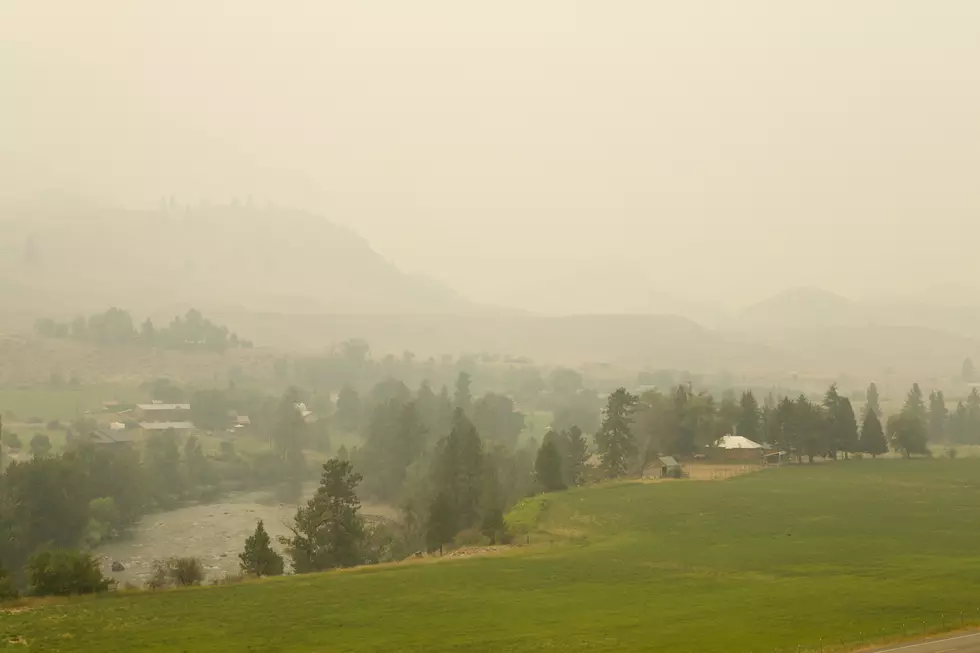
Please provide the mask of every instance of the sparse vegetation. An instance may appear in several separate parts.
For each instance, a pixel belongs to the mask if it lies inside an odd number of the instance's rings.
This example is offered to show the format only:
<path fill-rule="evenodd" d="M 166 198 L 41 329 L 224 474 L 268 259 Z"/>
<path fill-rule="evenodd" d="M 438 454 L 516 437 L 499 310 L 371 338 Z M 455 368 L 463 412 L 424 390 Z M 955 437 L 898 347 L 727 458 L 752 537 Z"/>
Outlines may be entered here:
<path fill-rule="evenodd" d="M 103 577 L 96 560 L 91 554 L 77 551 L 55 550 L 40 553 L 31 557 L 27 567 L 31 594 L 37 596 L 63 596 L 89 594 L 104 592 L 110 588 L 111 581 Z"/>

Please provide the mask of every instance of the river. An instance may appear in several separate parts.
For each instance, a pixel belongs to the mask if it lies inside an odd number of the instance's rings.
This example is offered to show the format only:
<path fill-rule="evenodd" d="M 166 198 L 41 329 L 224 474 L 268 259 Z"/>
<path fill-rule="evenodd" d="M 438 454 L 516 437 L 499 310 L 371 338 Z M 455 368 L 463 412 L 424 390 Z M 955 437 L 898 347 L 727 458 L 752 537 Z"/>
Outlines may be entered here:
<path fill-rule="evenodd" d="M 170 511 L 145 515 L 125 536 L 99 546 L 93 553 L 102 557 L 102 568 L 105 575 L 118 581 L 121 586 L 128 582 L 142 587 L 152 575 L 154 561 L 176 556 L 199 558 L 209 581 L 239 574 L 239 554 L 244 546 L 245 539 L 253 533 L 258 520 L 262 519 L 275 549 L 282 551 L 276 537 L 291 533 L 287 527 L 296 513 L 296 505 L 277 502 L 270 491 L 231 493 L 215 503 L 188 506 Z M 395 518 L 394 511 L 386 506 L 365 504 L 362 508 L 362 515 Z M 112 562 L 122 563 L 125 571 L 112 572 Z M 311 496 L 316 485 L 312 484 L 303 491 Z"/>

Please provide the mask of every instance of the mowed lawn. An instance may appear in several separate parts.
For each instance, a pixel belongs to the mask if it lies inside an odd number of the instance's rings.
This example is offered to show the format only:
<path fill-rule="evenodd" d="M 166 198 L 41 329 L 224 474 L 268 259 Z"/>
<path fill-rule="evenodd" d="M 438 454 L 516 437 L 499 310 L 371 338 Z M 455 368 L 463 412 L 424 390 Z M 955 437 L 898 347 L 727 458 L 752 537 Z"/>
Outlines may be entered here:
<path fill-rule="evenodd" d="M 865 460 L 770 470 L 721 482 L 621 483 L 536 498 L 520 507 L 511 518 L 533 528 L 530 547 L 498 556 L 387 566 L 210 588 L 77 599 L 0 615 L 0 645 L 20 651 L 292 651 L 588 651 L 761 652 L 824 650 L 980 621 L 980 460 Z"/>

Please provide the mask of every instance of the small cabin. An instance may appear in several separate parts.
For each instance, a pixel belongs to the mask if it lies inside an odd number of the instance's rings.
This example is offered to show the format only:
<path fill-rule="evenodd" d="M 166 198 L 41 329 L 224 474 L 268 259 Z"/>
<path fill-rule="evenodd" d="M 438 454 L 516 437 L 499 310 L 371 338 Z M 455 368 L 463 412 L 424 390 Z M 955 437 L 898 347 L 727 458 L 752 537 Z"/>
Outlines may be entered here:
<path fill-rule="evenodd" d="M 660 463 L 660 478 L 684 478 L 683 466 L 672 456 L 664 456 L 659 458 L 658 462 Z"/>

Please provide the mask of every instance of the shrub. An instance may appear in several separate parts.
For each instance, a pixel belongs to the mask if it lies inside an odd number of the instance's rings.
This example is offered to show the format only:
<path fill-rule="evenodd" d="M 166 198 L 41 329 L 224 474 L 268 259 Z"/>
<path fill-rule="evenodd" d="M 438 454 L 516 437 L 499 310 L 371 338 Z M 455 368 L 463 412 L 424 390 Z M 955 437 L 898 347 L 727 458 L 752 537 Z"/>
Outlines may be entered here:
<path fill-rule="evenodd" d="M 89 521 L 86 527 L 85 540 L 87 544 L 94 546 L 115 536 L 121 521 L 115 501 L 111 496 L 94 499 L 89 502 Z"/>
<path fill-rule="evenodd" d="M 3 443 L 10 449 L 15 451 L 19 451 L 22 446 L 19 436 L 15 433 L 11 432 L 3 433 Z"/>
<path fill-rule="evenodd" d="M 956 448 L 949 448 L 946 452 L 947 457 L 952 460 L 956 458 L 958 454 L 958 452 Z"/>
<path fill-rule="evenodd" d="M 61 430 L 64 428 L 59 420 L 55 419 L 47 422 L 46 427 L 49 430 Z"/>
<path fill-rule="evenodd" d="M 39 596 L 55 595 L 60 596 L 106 592 L 113 582 L 103 576 L 95 559 L 91 554 L 75 551 L 47 551 L 31 557 L 27 568 L 32 594 Z"/>
<path fill-rule="evenodd" d="M 167 587 L 179 587 L 200 585 L 206 576 L 202 564 L 196 557 L 172 557 L 166 560 L 155 561 L 153 574 L 147 584 L 150 589 L 159 589 Z"/>
<path fill-rule="evenodd" d="M 0 602 L 8 600 L 19 598 L 19 593 L 9 575 L 2 565 L 0 563 Z"/>
<path fill-rule="evenodd" d="M 220 459 L 225 461 L 232 462 L 236 461 L 238 457 L 236 452 L 234 443 L 229 441 L 222 441 L 220 444 Z"/>
<path fill-rule="evenodd" d="M 470 528 L 462 531 L 456 534 L 453 540 L 454 545 L 458 547 L 473 546 L 483 545 L 486 541 L 485 537 L 478 528 Z"/>

